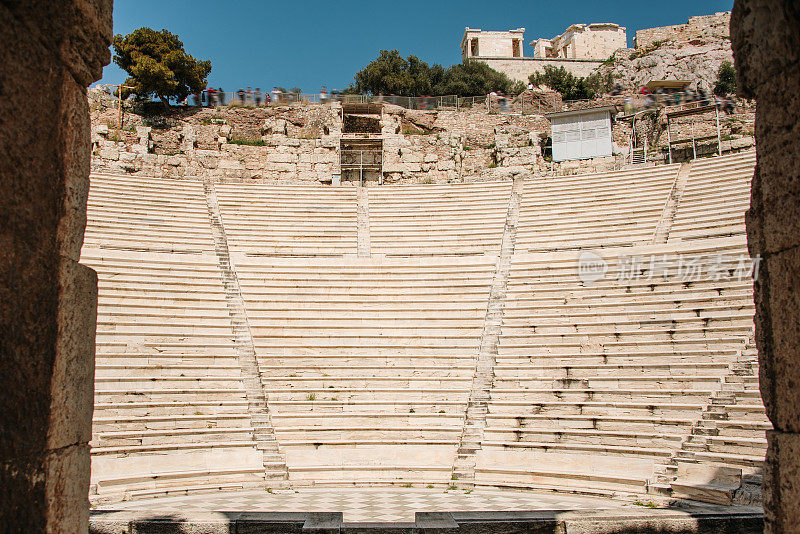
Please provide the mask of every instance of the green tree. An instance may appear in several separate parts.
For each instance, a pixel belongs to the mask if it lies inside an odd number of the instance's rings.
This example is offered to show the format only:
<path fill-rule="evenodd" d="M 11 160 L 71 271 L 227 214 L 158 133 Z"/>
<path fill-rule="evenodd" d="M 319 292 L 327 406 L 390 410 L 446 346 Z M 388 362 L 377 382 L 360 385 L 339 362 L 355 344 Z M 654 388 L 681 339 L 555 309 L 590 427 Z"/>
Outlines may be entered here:
<path fill-rule="evenodd" d="M 729 61 L 724 61 L 719 67 L 717 80 L 713 90 L 714 94 L 718 96 L 725 96 L 735 94 L 737 89 L 736 84 L 736 71 L 734 65 Z"/>
<path fill-rule="evenodd" d="M 206 86 L 208 76 L 212 68 L 211 61 L 200 61 L 185 52 L 183 44 L 178 36 L 166 30 L 156 31 L 150 28 L 142 27 L 127 35 L 115 35 L 113 43 L 115 53 L 113 59 L 118 66 L 128 73 L 130 77 L 123 84 L 134 88 L 122 91 L 123 98 L 132 93 L 141 98 L 154 96 L 160 99 L 166 104 L 171 97 L 181 100 L 190 94 L 202 91 Z"/>
<path fill-rule="evenodd" d="M 381 50 L 379 56 L 367 65 L 355 75 L 354 83 L 350 92 L 374 94 L 392 94 L 402 96 L 411 96 L 430 95 L 434 92 L 431 80 L 433 75 L 440 76 L 441 67 L 436 65 L 432 68 L 425 62 L 413 55 L 403 58 L 397 50 Z"/>
<path fill-rule="evenodd" d="M 508 76 L 493 69 L 485 63 L 475 60 L 467 60 L 461 64 L 454 65 L 447 69 L 440 84 L 436 88 L 436 94 L 442 95 L 474 96 L 487 94 L 493 91 L 501 91 L 505 93 L 521 93 L 524 89 L 524 84 L 512 81 Z"/>
<path fill-rule="evenodd" d="M 596 72 L 586 77 L 585 82 L 587 88 L 592 95 L 592 98 L 602 94 L 609 93 L 613 90 L 616 81 L 614 76 L 611 71 L 607 71 L 604 73 L 600 72 Z"/>
<path fill-rule="evenodd" d="M 413 55 L 403 58 L 397 50 L 382 50 L 377 58 L 372 61 L 355 75 L 354 82 L 344 93 L 391 94 L 402 96 L 435 96 L 448 95 L 471 96 L 486 94 L 492 91 L 502 91 L 508 93 L 518 93 L 524 91 L 524 84 L 514 82 L 505 75 L 492 69 L 486 64 L 478 61 L 468 60 L 462 64 L 454 65 L 446 69 L 438 64 L 430 65 Z"/>
<path fill-rule="evenodd" d="M 594 98 L 598 93 L 607 91 L 614 78 L 597 74 L 592 75 L 587 78 L 577 77 L 570 73 L 563 67 L 556 68 L 551 66 L 544 66 L 544 72 L 531 74 L 529 81 L 535 86 L 543 85 L 555 91 L 559 92 L 564 100 L 581 100 Z"/>

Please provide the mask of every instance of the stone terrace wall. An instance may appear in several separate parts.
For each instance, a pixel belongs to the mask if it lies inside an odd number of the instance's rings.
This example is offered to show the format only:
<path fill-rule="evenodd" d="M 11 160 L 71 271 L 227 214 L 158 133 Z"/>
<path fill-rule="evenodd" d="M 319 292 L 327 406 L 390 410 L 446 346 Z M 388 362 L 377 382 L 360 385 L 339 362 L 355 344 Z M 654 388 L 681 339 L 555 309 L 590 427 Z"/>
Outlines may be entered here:
<path fill-rule="evenodd" d="M 476 60 L 488 64 L 491 68 L 507 75 L 513 80 L 528 83 L 528 79 L 532 74 L 544 72 L 545 67 L 564 68 L 573 75 L 581 77 L 586 77 L 602 64 L 602 60 L 549 58 L 497 58 L 475 57 Z"/>
<path fill-rule="evenodd" d="M 710 39 L 730 39 L 730 12 L 722 12 L 711 15 L 690 17 L 687 24 L 644 29 L 636 31 L 635 45 L 638 50 L 653 46 L 656 41 L 672 40 L 678 42 L 687 42 L 699 39 L 706 41 Z"/>
<path fill-rule="evenodd" d="M 96 111 L 93 132 L 93 170 L 178 178 L 186 176 L 215 179 L 260 179 L 296 182 L 330 182 L 332 174 L 338 172 L 338 146 L 342 135 L 340 108 L 308 104 L 303 106 L 250 109 L 232 108 L 185 110 L 150 121 L 155 126 L 146 126 L 143 117 L 128 113 L 121 131 L 110 127 L 115 123 L 107 109 Z M 515 116 L 487 113 L 481 105 L 472 110 L 413 111 L 386 104 L 381 125 L 384 142 L 384 179 L 391 182 L 416 181 L 450 181 L 469 176 L 497 176 L 544 171 L 545 166 L 539 145 L 539 134 L 549 132 L 549 121 L 541 116 Z M 243 141 L 258 145 L 237 144 Z"/>
<path fill-rule="evenodd" d="M 339 172 L 339 143 L 342 136 L 340 107 L 311 104 L 260 108 L 179 109 L 149 119 L 127 112 L 122 130 L 116 130 L 116 109 L 93 100 L 93 170 L 170 178 L 195 177 L 217 180 L 261 180 L 281 182 L 331 182 L 332 175 Z M 614 157 L 553 164 L 542 157 L 541 142 L 550 135 L 550 121 L 541 115 L 500 115 L 495 104 L 488 113 L 482 102 L 469 109 L 428 111 L 409 110 L 391 105 L 384 105 L 380 134 L 384 144 L 384 180 L 389 183 L 437 182 L 503 179 L 520 174 L 570 174 L 613 170 L 627 164 L 630 122 L 619 121 L 613 124 Z M 723 152 L 752 147 L 753 106 L 745 102 L 738 106 L 735 115 L 722 117 Z M 607 96 L 590 102 L 563 102 L 545 95 L 526 95 L 530 107 L 537 103 L 546 111 L 613 105 L 622 110 L 628 100 L 639 102 L 644 97 L 632 95 Z M 663 162 L 667 140 L 665 118 L 660 113 L 639 123 L 648 130 L 651 163 Z M 683 138 L 690 135 L 688 124 L 674 126 L 673 135 Z M 510 101 L 512 111 L 520 111 L 518 99 Z"/>

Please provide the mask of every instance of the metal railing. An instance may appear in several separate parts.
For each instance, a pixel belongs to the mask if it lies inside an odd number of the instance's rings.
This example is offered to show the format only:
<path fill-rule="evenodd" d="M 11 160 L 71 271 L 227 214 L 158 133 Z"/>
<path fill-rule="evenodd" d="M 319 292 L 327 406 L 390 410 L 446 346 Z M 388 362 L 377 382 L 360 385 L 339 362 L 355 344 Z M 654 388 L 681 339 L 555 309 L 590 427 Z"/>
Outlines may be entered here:
<path fill-rule="evenodd" d="M 702 96 L 695 92 L 632 94 L 606 94 L 594 99 L 564 100 L 561 105 L 531 96 L 529 92 L 518 96 L 486 95 L 459 97 L 455 95 L 414 97 L 391 95 L 368 95 L 333 93 L 311 93 L 238 91 L 234 92 L 227 91 L 207 90 L 198 94 L 190 95 L 176 105 L 212 107 L 225 106 L 259 107 L 282 105 L 349 103 L 384 103 L 415 110 L 430 110 L 451 109 L 458 110 L 483 109 L 491 113 L 515 115 L 541 115 L 552 112 L 569 111 L 602 105 L 614 105 L 621 109 L 624 116 L 631 115 L 640 111 L 667 107 L 671 110 L 677 106 L 685 108 L 716 102 L 724 112 L 732 110 L 733 101 L 711 95 Z"/>
<path fill-rule="evenodd" d="M 205 107 L 228 106 L 260 107 L 265 106 L 304 104 L 331 104 L 335 102 L 346 103 L 382 103 L 395 105 L 408 109 L 427 110 L 450 109 L 458 109 L 460 98 L 454 95 L 413 97 L 392 95 L 362 95 L 335 93 L 323 93 L 259 92 L 231 92 L 205 91 L 198 95 L 191 95 L 177 104 L 182 105 L 201 106 Z M 476 97 L 483 101 L 486 97 Z"/>

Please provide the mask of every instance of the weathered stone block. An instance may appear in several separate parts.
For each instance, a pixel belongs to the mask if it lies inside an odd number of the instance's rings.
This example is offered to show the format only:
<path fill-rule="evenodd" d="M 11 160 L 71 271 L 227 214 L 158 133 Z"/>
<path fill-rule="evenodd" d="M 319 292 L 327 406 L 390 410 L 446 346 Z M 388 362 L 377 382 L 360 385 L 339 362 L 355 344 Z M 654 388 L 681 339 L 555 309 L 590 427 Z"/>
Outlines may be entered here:
<path fill-rule="evenodd" d="M 422 163 L 423 159 L 423 154 L 416 151 L 411 150 L 407 150 L 402 152 L 401 161 L 408 163 Z"/>
<path fill-rule="evenodd" d="M 405 169 L 405 165 L 400 163 L 394 162 L 390 162 L 384 161 L 383 169 L 385 173 L 402 173 Z"/>
<path fill-rule="evenodd" d="M 775 431 L 768 431 L 767 438 L 769 446 L 766 459 L 764 477 L 765 486 L 771 490 L 764 492 L 765 528 L 765 533 L 780 533 L 797 532 L 800 527 L 800 499 L 800 434 Z"/>
<path fill-rule="evenodd" d="M 272 152 L 267 154 L 266 161 L 273 163 L 295 163 L 299 160 L 296 154 L 290 153 Z"/>
<path fill-rule="evenodd" d="M 86 532 L 89 516 L 88 494 L 90 479 L 90 464 L 89 445 L 84 443 L 49 451 L 45 461 L 45 475 L 47 479 L 46 494 L 48 533 L 75 532 Z"/>
<path fill-rule="evenodd" d="M 762 359 L 767 361 L 761 374 L 763 396 L 767 412 L 776 428 L 783 431 L 800 432 L 800 359 L 796 358 L 800 351 L 800 323 L 796 320 L 800 315 L 800 247 L 764 259 L 761 266 L 762 281 L 756 286 L 757 318 L 757 339 Z M 760 285 L 765 283 L 770 286 L 767 294 Z M 763 302 L 768 296 L 769 302 Z"/>
<path fill-rule="evenodd" d="M 87 443 L 91 438 L 91 422 L 93 409 L 94 355 L 97 306 L 97 275 L 93 270 L 70 259 L 62 257 L 59 268 L 58 338 L 56 344 L 56 354 L 51 382 L 52 388 L 48 434 L 48 449 L 57 449 L 79 443 Z"/>
<path fill-rule="evenodd" d="M 797 230 L 797 221 L 800 221 L 800 194 L 787 194 L 764 201 L 763 205 L 759 209 L 761 232 L 763 236 L 762 248 L 759 252 L 763 254 L 767 254 L 787 249 L 787 248 L 800 246 L 800 234 Z"/>
<path fill-rule="evenodd" d="M 120 155 L 119 151 L 115 148 L 101 148 L 100 153 L 100 158 L 107 160 L 115 161 L 119 160 Z"/>
<path fill-rule="evenodd" d="M 244 170 L 244 165 L 237 160 L 221 159 L 218 164 L 218 168 L 222 170 Z"/>
<path fill-rule="evenodd" d="M 290 173 L 294 174 L 296 171 L 296 165 L 287 163 L 267 162 L 264 168 L 269 171 L 275 172 L 286 173 Z"/>
<path fill-rule="evenodd" d="M 449 160 L 444 160 L 440 161 L 437 165 L 437 169 L 441 171 L 446 171 L 455 170 L 455 163 L 453 160 L 447 159 Z"/>

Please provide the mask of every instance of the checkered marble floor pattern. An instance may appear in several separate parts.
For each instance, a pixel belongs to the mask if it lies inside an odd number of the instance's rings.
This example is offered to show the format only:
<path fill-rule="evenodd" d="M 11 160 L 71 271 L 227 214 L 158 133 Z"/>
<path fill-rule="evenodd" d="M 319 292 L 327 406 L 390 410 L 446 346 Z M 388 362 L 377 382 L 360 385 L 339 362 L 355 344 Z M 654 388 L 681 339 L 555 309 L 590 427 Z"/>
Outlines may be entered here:
<path fill-rule="evenodd" d="M 344 522 L 397 522 L 414 521 L 415 512 L 452 511 L 514 511 L 549 510 L 612 509 L 630 505 L 621 501 L 583 496 L 496 490 L 477 490 L 470 492 L 409 488 L 341 488 L 332 487 L 277 491 L 273 493 L 254 491 L 208 493 L 189 496 L 138 500 L 105 505 L 96 508 L 111 510 L 142 510 L 158 512 L 177 511 L 185 512 L 194 511 L 307 512 L 343 512 Z"/>

